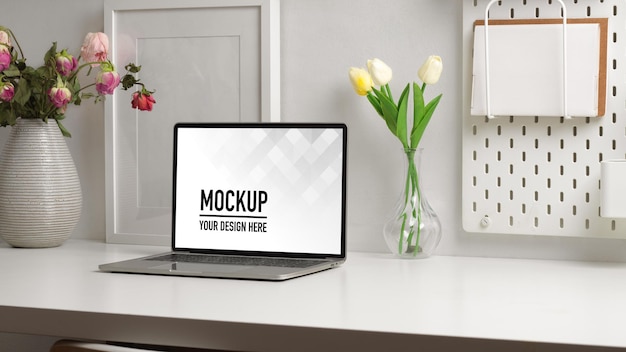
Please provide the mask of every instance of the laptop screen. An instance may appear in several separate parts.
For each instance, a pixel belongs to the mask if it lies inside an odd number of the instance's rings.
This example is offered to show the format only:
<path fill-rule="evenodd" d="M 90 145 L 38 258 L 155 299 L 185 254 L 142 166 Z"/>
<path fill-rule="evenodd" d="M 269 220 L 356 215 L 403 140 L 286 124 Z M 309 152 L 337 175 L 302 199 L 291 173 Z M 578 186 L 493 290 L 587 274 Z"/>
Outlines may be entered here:
<path fill-rule="evenodd" d="M 346 126 L 341 124 L 244 123 L 240 124 L 184 123 L 175 126 L 173 230 L 173 247 L 177 249 L 202 250 L 225 252 L 234 251 L 341 256 L 345 253 L 345 236 Z"/>

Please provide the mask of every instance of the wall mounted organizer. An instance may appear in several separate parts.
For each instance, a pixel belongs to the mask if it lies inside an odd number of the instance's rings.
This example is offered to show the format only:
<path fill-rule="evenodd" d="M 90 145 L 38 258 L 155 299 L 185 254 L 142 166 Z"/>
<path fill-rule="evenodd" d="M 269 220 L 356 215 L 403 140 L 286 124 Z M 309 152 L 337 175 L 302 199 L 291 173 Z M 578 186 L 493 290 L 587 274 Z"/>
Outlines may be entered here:
<path fill-rule="evenodd" d="M 476 20 L 474 39 L 471 114 L 485 116 L 560 116 L 572 117 L 601 116 L 605 114 L 606 92 L 606 49 L 608 20 L 604 18 L 569 19 L 565 27 L 561 19 L 499 20 L 490 20 L 487 27 L 484 20 Z"/>
<path fill-rule="evenodd" d="M 533 116 L 503 116 L 492 118 L 471 115 L 474 32 L 475 21 L 483 19 L 489 0 L 463 0 L 463 15 L 464 76 L 463 85 L 463 147 L 462 204 L 463 226 L 466 231 L 474 233 L 512 234 L 556 236 L 626 238 L 626 219 L 601 217 L 601 161 L 626 158 L 626 56 L 626 5 L 623 0 L 562 0 L 567 9 L 567 18 L 573 20 L 607 18 L 606 63 L 606 93 L 604 114 L 598 117 L 588 116 L 568 118 L 541 115 Z M 562 8 L 557 0 L 503 0 L 495 3 L 489 10 L 489 20 L 531 19 L 536 20 L 562 18 Z"/>

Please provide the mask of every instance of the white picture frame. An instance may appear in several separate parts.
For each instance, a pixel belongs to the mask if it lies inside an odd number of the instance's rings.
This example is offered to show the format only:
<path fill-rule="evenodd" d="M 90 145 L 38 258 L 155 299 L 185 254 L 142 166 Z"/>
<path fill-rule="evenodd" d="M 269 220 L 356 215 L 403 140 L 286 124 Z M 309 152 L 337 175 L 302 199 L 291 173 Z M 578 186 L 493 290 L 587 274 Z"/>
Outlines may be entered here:
<path fill-rule="evenodd" d="M 152 111 L 141 111 L 131 108 L 132 91 L 118 90 L 105 101 L 106 242 L 113 243 L 159 245 L 171 245 L 171 194 L 173 125 L 177 122 L 213 121 L 218 122 L 280 122 L 280 85 L 279 0 L 104 0 L 105 32 L 110 38 L 110 57 L 120 75 L 125 73 L 124 66 L 130 61 L 142 67 L 138 77 L 154 95 L 156 102 Z"/>

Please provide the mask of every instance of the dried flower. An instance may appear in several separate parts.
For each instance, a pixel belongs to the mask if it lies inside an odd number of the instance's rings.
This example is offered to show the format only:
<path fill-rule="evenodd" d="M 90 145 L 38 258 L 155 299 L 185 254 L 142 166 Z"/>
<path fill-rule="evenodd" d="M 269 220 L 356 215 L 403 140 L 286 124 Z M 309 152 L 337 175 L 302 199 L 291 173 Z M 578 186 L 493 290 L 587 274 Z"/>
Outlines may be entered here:
<path fill-rule="evenodd" d="M 67 52 L 68 51 L 64 49 L 55 55 L 55 60 L 57 72 L 62 76 L 66 77 L 75 71 L 78 67 L 78 60 Z"/>
<path fill-rule="evenodd" d="M 132 105 L 132 108 L 137 109 L 144 111 L 151 111 L 155 102 L 155 100 L 151 93 L 146 91 L 138 92 L 133 93 L 131 105 Z"/>
<path fill-rule="evenodd" d="M 10 47 L 11 45 L 10 37 L 9 33 L 3 30 L 0 30 L 0 44 L 3 44 Z"/>
<path fill-rule="evenodd" d="M 0 101 L 5 102 L 10 102 L 13 98 L 15 93 L 14 90 L 14 86 L 9 82 L 1 82 L 0 85 Z"/>
<path fill-rule="evenodd" d="M 57 79 L 57 85 L 49 89 L 47 94 L 52 104 L 57 108 L 64 109 L 66 105 L 70 102 L 72 97 L 72 93 L 61 79 Z"/>
<path fill-rule="evenodd" d="M 85 38 L 82 46 L 81 47 L 81 58 L 87 62 L 104 62 L 108 61 L 109 42 L 106 34 L 99 32 L 95 33 L 88 33 Z"/>
<path fill-rule="evenodd" d="M 18 117 L 25 118 L 37 118 L 46 122 L 50 119 L 54 119 L 65 136 L 72 136 L 61 123 L 69 104 L 80 105 L 84 99 L 94 98 L 96 102 L 103 100 L 106 95 L 110 95 L 123 82 L 122 89 L 126 90 L 136 85 L 140 86 L 141 95 L 151 99 L 146 103 L 142 103 L 143 110 L 150 111 L 155 102 L 151 92 L 134 75 L 140 71 L 140 67 L 131 63 L 126 65 L 127 72 L 122 78 L 108 59 L 109 40 L 105 33 L 88 33 L 81 48 L 81 55 L 78 59 L 68 53 L 66 49 L 58 51 L 56 41 L 44 55 L 44 64 L 37 68 L 26 65 L 26 60 L 15 36 L 9 28 L 0 26 L 0 126 L 14 125 Z M 93 84 L 81 87 L 78 77 L 79 71 L 88 67 L 87 76 L 95 69 L 99 71 Z M 85 89 L 95 86 L 95 94 Z M 135 97 L 131 104 L 135 105 Z"/>
<path fill-rule="evenodd" d="M 101 64 L 101 69 L 100 73 L 96 76 L 96 90 L 99 94 L 106 95 L 111 95 L 120 83 L 121 79 L 118 73 L 114 69 L 113 65 L 106 63 Z"/>
<path fill-rule="evenodd" d="M 5 70 L 9 68 L 11 63 L 12 58 L 10 50 L 10 49 L 11 48 L 4 44 L 0 44 L 0 72 Z"/>

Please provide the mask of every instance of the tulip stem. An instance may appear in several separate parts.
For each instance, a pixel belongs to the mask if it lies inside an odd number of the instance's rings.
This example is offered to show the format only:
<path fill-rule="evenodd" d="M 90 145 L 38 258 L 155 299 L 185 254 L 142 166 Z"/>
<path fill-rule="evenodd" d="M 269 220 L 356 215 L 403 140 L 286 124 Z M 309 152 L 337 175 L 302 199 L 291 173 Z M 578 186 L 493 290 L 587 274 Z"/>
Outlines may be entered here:
<path fill-rule="evenodd" d="M 392 102 L 393 101 L 394 101 L 389 85 L 390 84 L 386 84 L 381 88 L 383 88 L 386 94 Z"/>

